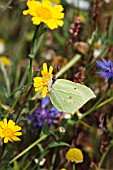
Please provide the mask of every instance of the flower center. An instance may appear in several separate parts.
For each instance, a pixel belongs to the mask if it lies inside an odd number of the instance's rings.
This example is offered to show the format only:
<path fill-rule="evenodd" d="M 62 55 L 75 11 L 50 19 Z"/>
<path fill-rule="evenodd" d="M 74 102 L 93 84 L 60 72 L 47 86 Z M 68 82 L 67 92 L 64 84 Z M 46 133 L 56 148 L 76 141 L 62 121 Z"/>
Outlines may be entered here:
<path fill-rule="evenodd" d="M 47 73 L 42 77 L 44 85 L 47 86 L 48 86 L 48 84 L 51 78 L 49 74 Z"/>
<path fill-rule="evenodd" d="M 7 137 L 11 137 L 13 134 L 12 130 L 9 128 L 4 128 L 3 131 L 4 136 Z"/>
<path fill-rule="evenodd" d="M 37 11 L 38 16 L 42 18 L 47 20 L 51 18 L 52 18 L 52 14 L 50 10 L 44 7 L 39 7 L 41 8 L 37 8 L 36 13 Z"/>

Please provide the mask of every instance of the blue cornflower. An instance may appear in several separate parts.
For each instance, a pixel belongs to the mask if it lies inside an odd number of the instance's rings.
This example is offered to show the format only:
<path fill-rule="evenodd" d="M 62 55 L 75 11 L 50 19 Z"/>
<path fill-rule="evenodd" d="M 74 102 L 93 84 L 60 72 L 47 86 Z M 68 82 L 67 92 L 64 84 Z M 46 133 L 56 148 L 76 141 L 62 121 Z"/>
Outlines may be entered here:
<path fill-rule="evenodd" d="M 105 78 L 107 80 L 111 80 L 113 83 L 113 61 L 112 63 L 109 59 L 108 61 L 103 58 L 102 61 L 103 62 L 97 61 L 97 67 L 101 68 L 103 70 L 100 72 L 96 72 Z"/>
<path fill-rule="evenodd" d="M 36 127 L 42 127 L 45 121 L 49 126 L 52 125 L 53 121 L 62 114 L 62 113 L 57 110 L 54 106 L 50 108 L 46 106 L 48 106 L 50 102 L 50 100 L 47 96 L 45 99 L 44 97 L 41 101 L 41 105 L 42 106 L 38 107 L 37 108 L 34 112 L 29 115 L 29 119 L 33 122 L 33 126 Z"/>

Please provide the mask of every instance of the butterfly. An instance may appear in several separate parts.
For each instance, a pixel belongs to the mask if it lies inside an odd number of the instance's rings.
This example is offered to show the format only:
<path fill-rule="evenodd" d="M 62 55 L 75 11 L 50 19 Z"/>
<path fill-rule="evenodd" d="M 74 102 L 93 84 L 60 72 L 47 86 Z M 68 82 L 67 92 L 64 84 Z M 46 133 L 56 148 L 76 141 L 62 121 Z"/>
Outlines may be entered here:
<path fill-rule="evenodd" d="M 78 84 L 80 83 L 75 83 L 71 81 L 63 79 L 57 79 L 50 85 L 49 86 L 49 94 L 51 102 L 58 110 L 62 112 L 75 113 L 75 111 L 79 109 L 87 102 L 91 99 L 95 97 L 96 97 L 93 91 L 88 87 L 84 85 Z"/>

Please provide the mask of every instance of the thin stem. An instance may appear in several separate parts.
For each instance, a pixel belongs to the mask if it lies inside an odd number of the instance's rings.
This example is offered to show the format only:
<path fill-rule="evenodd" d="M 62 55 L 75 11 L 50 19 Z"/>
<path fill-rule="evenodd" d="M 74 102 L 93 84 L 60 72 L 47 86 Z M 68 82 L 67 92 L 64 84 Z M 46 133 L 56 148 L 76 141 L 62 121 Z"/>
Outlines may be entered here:
<path fill-rule="evenodd" d="M 23 91 L 22 90 L 19 96 L 18 96 L 12 106 L 10 111 L 12 111 L 15 107 L 22 95 L 26 92 L 29 87 L 32 80 L 32 73 L 33 75 L 32 70 L 33 58 L 35 57 L 31 58 L 33 57 L 30 57 L 30 64 L 29 73 L 28 82 Z M 33 56 L 33 50 L 35 41 L 39 27 L 36 27 L 36 29 L 32 40 L 30 53 L 29 57 L 30 55 Z M 22 109 L 21 109 L 20 110 L 17 115 L 15 119 L 15 123 L 17 121 L 20 115 L 21 111 L 23 109 L 24 104 L 26 101 L 26 100 L 25 98 L 23 105 L 22 105 Z M 3 147 L 4 149 L 1 155 L 0 160 L 2 159 L 5 149 L 4 147 L 5 145 L 3 142 Z M 9 111 L 6 116 L 8 117 L 9 113 Z"/>
<path fill-rule="evenodd" d="M 113 146 L 113 141 L 112 139 L 109 145 L 104 153 L 101 158 L 99 162 L 99 167 L 101 168 L 106 157 L 108 153 Z"/>
<path fill-rule="evenodd" d="M 31 87 L 27 93 L 24 99 L 22 106 L 21 106 L 15 119 L 15 123 L 16 123 L 18 119 L 20 114 L 21 114 L 21 110 L 22 111 L 24 107 L 26 102 L 27 102 L 28 97 L 31 92 L 33 86 L 31 86 Z"/>
<path fill-rule="evenodd" d="M 112 97 L 108 99 L 98 105 L 95 110 L 96 110 L 108 103 L 112 101 L 113 99 L 113 97 Z"/>
<path fill-rule="evenodd" d="M 99 99 L 100 100 L 96 102 L 94 106 L 83 114 L 80 118 L 81 119 L 87 116 L 92 112 L 95 110 L 97 110 L 98 105 L 103 99 L 107 94 L 109 92 L 110 88 L 109 85 L 108 87 L 101 98 Z"/>
<path fill-rule="evenodd" d="M 6 144 L 4 142 L 2 149 L 2 151 L 0 155 L 0 163 L 2 161 L 5 149 L 6 149 Z"/>
<path fill-rule="evenodd" d="M 77 54 L 76 54 L 72 60 L 66 65 L 56 74 L 56 78 L 58 78 L 68 70 L 76 63 L 81 59 L 81 55 Z"/>
<path fill-rule="evenodd" d="M 50 133 L 46 135 L 44 135 L 33 143 L 23 151 L 15 157 L 10 161 L 10 165 L 12 163 L 19 158 L 24 155 L 24 154 L 30 150 L 39 143 L 47 138 L 50 134 Z"/>
<path fill-rule="evenodd" d="M 74 169 L 72 170 L 76 170 L 76 164 L 73 163 L 72 168 Z"/>

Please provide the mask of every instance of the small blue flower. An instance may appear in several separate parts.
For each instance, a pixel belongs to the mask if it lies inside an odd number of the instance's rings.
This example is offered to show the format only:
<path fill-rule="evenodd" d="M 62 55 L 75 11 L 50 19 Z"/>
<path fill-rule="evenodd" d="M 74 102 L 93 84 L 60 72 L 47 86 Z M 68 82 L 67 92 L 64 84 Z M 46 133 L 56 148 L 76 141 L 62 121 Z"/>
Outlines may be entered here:
<path fill-rule="evenodd" d="M 109 59 L 108 61 L 103 58 L 102 61 L 103 62 L 97 61 L 97 67 L 98 67 L 103 70 L 100 72 L 96 72 L 105 78 L 107 80 L 111 79 L 113 83 L 113 61 L 112 63 Z"/>
<path fill-rule="evenodd" d="M 50 102 L 50 100 L 47 96 L 45 99 L 44 97 L 41 101 L 41 106 L 36 109 L 33 113 L 29 114 L 29 116 L 28 116 L 31 121 L 33 122 L 33 126 L 36 127 L 42 127 L 45 121 L 49 126 L 52 125 L 53 121 L 62 114 L 62 113 L 58 111 L 55 107 L 50 107 L 52 108 L 48 107 L 48 106 Z"/>

